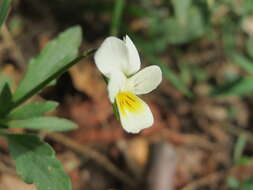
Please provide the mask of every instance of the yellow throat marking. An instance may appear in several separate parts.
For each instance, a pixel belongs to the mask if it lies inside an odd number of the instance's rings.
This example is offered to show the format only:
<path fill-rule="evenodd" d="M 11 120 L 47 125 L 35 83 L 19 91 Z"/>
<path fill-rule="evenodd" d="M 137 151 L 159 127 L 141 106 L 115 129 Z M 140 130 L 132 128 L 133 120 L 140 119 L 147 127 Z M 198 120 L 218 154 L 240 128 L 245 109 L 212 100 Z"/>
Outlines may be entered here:
<path fill-rule="evenodd" d="M 119 111 L 123 116 L 126 116 L 126 112 L 139 113 L 143 110 L 143 105 L 141 101 L 137 96 L 130 92 L 119 92 L 116 97 L 116 100 Z"/>

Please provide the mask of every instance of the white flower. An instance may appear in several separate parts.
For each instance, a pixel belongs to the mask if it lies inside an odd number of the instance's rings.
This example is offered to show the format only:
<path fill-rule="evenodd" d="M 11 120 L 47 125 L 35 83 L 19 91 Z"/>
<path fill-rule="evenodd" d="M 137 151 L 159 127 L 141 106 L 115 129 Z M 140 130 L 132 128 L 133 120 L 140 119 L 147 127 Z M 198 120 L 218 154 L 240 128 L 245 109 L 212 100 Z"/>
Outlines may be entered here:
<path fill-rule="evenodd" d="M 162 79 L 162 75 L 161 71 L 159 67 L 154 65 L 153 66 L 149 66 L 139 71 L 141 63 L 140 61 L 139 54 L 135 46 L 131 40 L 127 35 L 123 41 L 115 37 L 110 37 L 106 38 L 100 47 L 97 51 L 95 55 L 95 62 L 98 68 L 109 80 L 108 84 L 108 88 L 109 98 L 112 103 L 116 102 L 120 117 L 121 124 L 126 131 L 132 133 L 137 133 L 141 130 L 152 126 L 153 122 L 153 116 L 151 111 L 148 105 L 136 95 L 139 95 L 148 93 L 155 89 L 160 83 Z"/>

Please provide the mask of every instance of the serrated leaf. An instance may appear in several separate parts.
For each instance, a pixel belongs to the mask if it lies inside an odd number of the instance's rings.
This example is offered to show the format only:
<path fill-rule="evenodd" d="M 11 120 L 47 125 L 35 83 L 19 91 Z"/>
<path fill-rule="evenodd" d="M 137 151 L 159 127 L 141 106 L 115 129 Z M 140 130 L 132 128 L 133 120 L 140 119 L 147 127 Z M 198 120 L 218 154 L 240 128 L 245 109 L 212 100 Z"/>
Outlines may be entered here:
<path fill-rule="evenodd" d="M 39 102 L 29 103 L 22 106 L 10 112 L 7 117 L 8 120 L 20 120 L 27 119 L 40 116 L 55 109 L 58 105 L 58 103 L 53 101 L 48 101 L 44 102 Z"/>
<path fill-rule="evenodd" d="M 58 161 L 52 148 L 46 143 L 41 141 L 38 137 L 34 135 L 24 134 L 14 134 L 6 136 L 8 137 L 9 148 L 11 156 L 16 162 L 16 168 L 17 172 L 23 180 L 27 183 L 31 184 L 35 184 L 38 190 L 71 190 L 71 183 L 69 178 L 64 172 L 60 162 Z"/>
<path fill-rule="evenodd" d="M 64 72 L 67 64 L 74 60 L 78 53 L 78 49 L 80 45 L 82 37 L 81 28 L 79 27 L 72 27 L 59 35 L 56 39 L 51 41 L 47 45 L 38 56 L 30 60 L 27 71 L 24 77 L 15 93 L 13 97 L 14 102 L 18 105 L 36 93 L 44 88 L 52 80 L 48 80 L 52 77 L 56 78 L 58 76 L 54 76 L 60 71 L 60 73 Z"/>
<path fill-rule="evenodd" d="M 9 86 L 8 83 L 5 83 L 4 87 L 3 87 L 1 92 L 0 93 L 0 120 L 1 118 L 1 117 L 5 116 L 9 112 L 12 105 L 12 94 Z"/>
<path fill-rule="evenodd" d="M 33 118 L 22 120 L 8 122 L 7 125 L 10 128 L 22 128 L 36 130 L 58 131 L 66 131 L 71 130 L 76 128 L 76 124 L 68 120 L 60 118 L 52 117 L 35 117 L 37 118 Z"/>
<path fill-rule="evenodd" d="M 7 15 L 9 6 L 10 6 L 11 0 L 2 0 L 2 2 L 0 4 L 0 29 Z"/>

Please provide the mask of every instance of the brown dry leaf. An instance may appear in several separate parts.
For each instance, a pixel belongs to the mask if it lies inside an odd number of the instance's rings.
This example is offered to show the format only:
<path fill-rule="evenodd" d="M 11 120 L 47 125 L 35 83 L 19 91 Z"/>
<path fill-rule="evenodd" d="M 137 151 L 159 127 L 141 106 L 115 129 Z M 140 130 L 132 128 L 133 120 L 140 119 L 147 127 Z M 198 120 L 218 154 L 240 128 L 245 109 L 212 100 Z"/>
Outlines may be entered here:
<path fill-rule="evenodd" d="M 231 169 L 230 174 L 232 176 L 233 176 L 242 181 L 248 179 L 250 177 L 252 177 L 253 170 L 253 166 L 252 161 L 250 164 L 242 165 L 235 166 L 235 167 Z"/>
<path fill-rule="evenodd" d="M 181 128 L 181 122 L 179 118 L 176 114 L 172 113 L 168 113 L 167 116 L 167 121 L 168 125 L 171 129 L 179 131 Z"/>
<path fill-rule="evenodd" d="M 61 162 L 62 164 L 63 162 L 64 170 L 67 172 L 71 179 L 72 183 L 73 189 L 80 189 L 80 173 L 79 169 L 81 165 L 81 162 L 77 155 L 70 151 L 67 151 L 62 154 L 58 154 L 57 156 Z"/>
<path fill-rule="evenodd" d="M 228 145 L 231 140 L 228 134 L 224 131 L 222 127 L 217 124 L 210 124 L 210 126 L 206 127 L 206 131 L 207 129 L 213 137 L 220 143 L 224 145 L 228 146 Z"/>
<path fill-rule="evenodd" d="M 115 128 L 110 125 L 109 125 L 105 127 L 107 128 L 89 128 L 91 129 L 80 128 L 79 130 L 75 130 L 72 134 L 71 137 L 81 144 L 88 144 L 86 143 L 93 144 L 97 144 L 101 145 L 101 144 L 105 145 L 108 144 L 115 143 L 117 140 L 122 138 L 124 134 L 122 128 L 118 127 L 119 128 Z"/>
<path fill-rule="evenodd" d="M 144 99 L 145 101 L 150 107 L 153 114 L 154 119 L 154 123 L 151 127 L 146 129 L 141 132 L 141 134 L 147 136 L 145 135 L 150 135 L 154 134 L 158 132 L 162 129 L 166 127 L 167 127 L 167 125 L 165 121 L 163 120 L 160 108 L 156 103 L 157 102 L 149 101 L 149 99 Z"/>
<path fill-rule="evenodd" d="M 242 26 L 243 30 L 248 34 L 252 36 L 253 36 L 253 15 L 245 18 L 244 18 Z"/>
<path fill-rule="evenodd" d="M 51 39 L 52 41 L 52 37 L 50 36 L 52 36 L 50 32 L 45 32 L 41 33 L 38 37 L 38 45 L 40 50 L 42 50 L 47 44 Z"/>
<path fill-rule="evenodd" d="M 75 88 L 88 95 L 95 101 L 99 101 L 102 97 L 107 97 L 106 85 L 96 67 L 90 60 L 86 60 L 74 66 L 70 69 L 70 74 L 74 84 Z"/>
<path fill-rule="evenodd" d="M 223 121 L 227 119 L 228 117 L 228 112 L 226 108 L 222 105 L 220 105 L 213 103 L 210 99 L 204 98 L 200 99 L 199 99 L 197 103 L 194 105 L 193 109 L 195 114 L 198 115 L 199 118 L 207 118 L 216 121 Z"/>
<path fill-rule="evenodd" d="M 128 141 L 127 141 L 124 139 L 119 139 L 117 142 L 117 147 L 124 156 L 124 160 L 125 160 L 127 164 L 127 168 L 130 170 L 133 175 L 138 178 L 143 175 L 144 170 L 147 165 L 147 163 L 149 155 L 149 145 L 148 140 L 142 137 L 136 137 L 132 139 Z"/>
<path fill-rule="evenodd" d="M 108 117 L 112 115 L 112 107 L 107 98 L 107 97 L 103 96 L 98 102 L 89 101 L 85 101 L 81 103 L 71 105 L 69 108 L 69 114 L 72 120 L 73 120 L 78 124 L 82 126 L 86 126 L 90 128 L 102 123 L 106 121 Z"/>
<path fill-rule="evenodd" d="M 135 31 L 139 31 L 145 29 L 147 29 L 148 25 L 148 20 L 146 19 L 137 19 L 133 20 L 130 24 L 130 26 L 131 30 Z"/>
<path fill-rule="evenodd" d="M 5 190 L 36 190 L 38 189 L 34 186 L 36 185 L 27 184 L 22 181 L 22 180 L 17 177 L 11 175 L 5 174 L 1 176 L 0 181 L 0 187 Z"/>
<path fill-rule="evenodd" d="M 7 64 L 2 67 L 1 68 L 0 72 L 11 78 L 14 82 L 12 88 L 16 89 L 14 88 L 18 87 L 16 86 L 20 80 L 21 78 L 21 73 L 17 71 L 17 70 L 14 66 L 10 64 Z"/>
<path fill-rule="evenodd" d="M 139 137 L 135 137 L 137 138 L 131 139 L 128 143 L 127 154 L 129 158 L 130 159 L 134 161 L 142 168 L 144 168 L 147 162 L 149 151 L 149 144 L 145 138 Z"/>
<path fill-rule="evenodd" d="M 203 167 L 204 162 L 205 164 L 206 158 L 205 152 L 198 149 L 191 149 L 183 148 L 184 147 L 177 149 L 178 160 L 177 169 L 177 173 L 175 178 L 175 182 L 176 186 L 181 186 L 186 184 L 190 182 L 193 177 L 197 175 L 200 176 L 204 174 L 205 172 L 206 167 Z"/>

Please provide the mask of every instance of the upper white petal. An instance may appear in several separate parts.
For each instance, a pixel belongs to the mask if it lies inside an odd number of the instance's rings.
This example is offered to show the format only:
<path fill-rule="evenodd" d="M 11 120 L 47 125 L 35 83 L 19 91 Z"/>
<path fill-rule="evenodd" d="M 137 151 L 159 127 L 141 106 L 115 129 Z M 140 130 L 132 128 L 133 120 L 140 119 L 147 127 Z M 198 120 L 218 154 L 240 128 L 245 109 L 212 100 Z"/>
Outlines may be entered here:
<path fill-rule="evenodd" d="M 112 72 L 119 71 L 123 72 L 127 67 L 128 69 L 128 61 L 129 63 L 128 56 L 128 50 L 125 43 L 121 40 L 115 37 L 107 37 L 96 52 L 94 57 L 95 61 L 95 63 L 100 71 L 101 72 L 106 76 L 109 77 L 109 76 Z"/>
<path fill-rule="evenodd" d="M 114 72 L 109 75 L 109 80 L 107 88 L 108 90 L 109 98 L 111 103 L 114 103 L 115 98 L 118 93 L 122 88 L 124 85 L 126 81 L 126 79 L 125 75 L 121 72 Z"/>
<path fill-rule="evenodd" d="M 124 90 L 129 91 L 131 91 L 138 95 L 141 94 L 145 94 L 150 92 L 156 88 L 161 83 L 162 79 L 162 73 L 160 67 L 156 66 L 157 65 L 154 65 L 146 67 L 128 79 L 127 79 L 126 83 L 124 87 Z"/>
<path fill-rule="evenodd" d="M 137 97 L 141 103 L 143 107 L 143 109 L 141 112 L 137 113 L 126 111 L 126 115 L 124 115 L 120 112 L 119 111 L 120 117 L 120 119 L 123 129 L 130 133 L 138 133 L 142 130 L 146 128 L 150 127 L 153 125 L 154 121 L 153 115 L 149 107 L 144 101 Z"/>
<path fill-rule="evenodd" d="M 124 40 L 127 48 L 128 54 L 128 59 L 129 61 L 128 66 L 125 71 L 125 72 L 127 75 L 131 75 L 137 72 L 140 68 L 141 63 L 138 51 L 137 50 L 137 49 L 131 39 L 126 35 L 126 36 Z"/>

